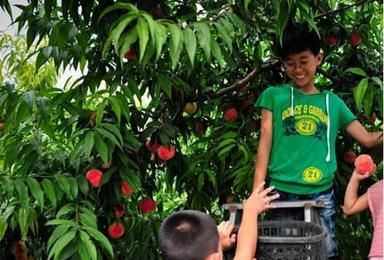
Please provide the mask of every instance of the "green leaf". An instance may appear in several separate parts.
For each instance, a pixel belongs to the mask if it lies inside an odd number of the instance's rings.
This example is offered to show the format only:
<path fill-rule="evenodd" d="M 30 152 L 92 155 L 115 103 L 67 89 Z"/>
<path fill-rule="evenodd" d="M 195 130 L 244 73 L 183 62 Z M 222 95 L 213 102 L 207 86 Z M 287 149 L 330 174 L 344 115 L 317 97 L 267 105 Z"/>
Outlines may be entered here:
<path fill-rule="evenodd" d="M 235 25 L 235 29 L 236 28 L 240 30 L 240 32 L 245 33 L 247 32 L 245 24 L 235 13 L 231 12 L 227 14 L 228 18 L 232 21 L 233 25 Z"/>
<path fill-rule="evenodd" d="M 369 118 L 370 114 L 371 116 L 373 102 L 374 96 L 375 90 L 374 92 L 374 87 L 370 84 L 369 83 L 367 88 L 362 102 L 363 102 L 364 115 L 368 118 Z"/>
<path fill-rule="evenodd" d="M 63 225 L 71 227 L 75 227 L 76 225 L 74 221 L 65 219 L 56 219 L 49 221 L 45 224 L 48 225 Z"/>
<path fill-rule="evenodd" d="M 60 219 L 63 216 L 67 214 L 75 211 L 75 209 L 71 204 L 67 204 L 60 208 L 60 209 L 56 214 L 56 219 Z"/>
<path fill-rule="evenodd" d="M 180 28 L 174 24 L 170 24 L 169 23 L 168 28 L 170 32 L 172 43 L 175 49 L 178 50 L 180 46 L 182 43 L 182 32 Z"/>
<path fill-rule="evenodd" d="M 363 101 L 368 85 L 368 78 L 364 78 L 359 82 L 358 86 L 353 89 L 353 92 L 356 106 L 359 112 L 361 112 L 363 107 Z"/>
<path fill-rule="evenodd" d="M 214 40 L 211 41 L 212 45 L 212 53 L 215 58 L 219 64 L 222 69 L 225 65 L 225 62 L 223 57 L 222 54 L 219 44 Z"/>
<path fill-rule="evenodd" d="M 88 131 L 84 138 L 82 142 L 83 144 L 83 146 L 85 157 L 86 158 L 88 159 L 90 157 L 94 144 L 94 132 L 92 131 Z"/>
<path fill-rule="evenodd" d="M 223 23 L 220 23 L 221 20 L 226 20 L 223 18 L 219 20 L 220 21 L 215 23 L 214 24 L 216 28 L 219 33 L 220 37 L 222 37 L 228 47 L 230 53 L 232 53 L 233 49 L 233 44 L 232 39 L 229 32 L 227 31 L 226 27 L 221 24 Z"/>
<path fill-rule="evenodd" d="M 158 83 L 160 86 L 162 88 L 169 98 L 172 98 L 172 82 L 163 74 L 159 74 L 158 79 Z"/>
<path fill-rule="evenodd" d="M 120 125 L 121 121 L 121 105 L 119 101 L 120 100 L 116 98 L 118 97 L 113 96 L 110 96 L 109 99 L 112 109 L 112 110 L 115 114 L 117 118 L 118 122 L 118 125 Z"/>
<path fill-rule="evenodd" d="M 108 50 L 111 43 L 114 43 L 116 54 L 120 53 L 118 52 L 119 40 L 120 36 L 126 27 L 138 17 L 136 15 L 128 14 L 127 14 L 120 18 L 118 25 L 110 32 L 110 33 L 105 43 L 103 48 L 102 55 L 105 56 Z"/>
<path fill-rule="evenodd" d="M 139 12 L 139 11 L 135 5 L 128 3 L 123 3 L 119 2 L 115 4 L 106 8 L 100 15 L 98 21 L 99 23 L 101 19 L 101 18 L 105 16 L 106 14 L 111 12 L 115 10 L 124 9 L 131 11 L 136 14 L 140 13 Z"/>
<path fill-rule="evenodd" d="M 101 126 L 102 127 L 104 128 L 110 132 L 112 132 L 116 138 L 118 138 L 119 141 L 122 146 L 123 144 L 123 139 L 121 135 L 121 133 L 116 125 L 108 123 L 102 123 Z"/>
<path fill-rule="evenodd" d="M 204 23 L 195 23 L 194 26 L 196 30 L 198 39 L 200 44 L 204 50 L 207 58 L 208 60 L 210 59 L 211 51 L 211 33 L 208 25 Z"/>
<path fill-rule="evenodd" d="M 104 249 L 106 249 L 111 258 L 114 258 L 114 254 L 113 251 L 112 246 L 109 241 L 101 232 L 94 228 L 87 226 L 88 227 L 83 227 L 84 230 L 88 232 L 88 233 L 93 239 L 97 240 Z"/>
<path fill-rule="evenodd" d="M 281 1 L 280 6 L 280 12 L 277 18 L 276 27 L 276 33 L 280 42 L 280 44 L 282 44 L 282 40 L 283 34 L 284 29 L 287 24 L 289 17 L 290 9 L 287 3 L 287 1 Z"/>
<path fill-rule="evenodd" d="M 27 183 L 32 194 L 42 209 L 43 209 L 44 205 L 44 194 L 42 190 L 39 182 L 35 179 L 31 177 L 28 177 L 27 179 Z"/>
<path fill-rule="evenodd" d="M 142 59 L 144 56 L 149 37 L 148 27 L 145 19 L 141 17 L 138 20 L 136 27 L 140 41 L 139 45 L 140 49 L 140 56 L 139 60 L 142 61 Z"/>
<path fill-rule="evenodd" d="M 108 147 L 98 132 L 95 132 L 95 146 L 96 150 L 100 156 L 104 163 L 105 162 L 109 162 L 108 151 L 109 150 Z"/>
<path fill-rule="evenodd" d="M 44 191 L 47 195 L 48 199 L 49 199 L 53 207 L 56 207 L 57 201 L 55 190 L 52 183 L 49 179 L 44 179 L 41 184 L 42 184 Z"/>
<path fill-rule="evenodd" d="M 82 243 L 83 243 L 88 253 L 89 259 L 95 260 L 99 259 L 97 257 L 97 253 L 96 248 L 92 241 L 91 242 L 90 237 L 86 232 L 81 230 L 80 233 L 81 244 Z"/>
<path fill-rule="evenodd" d="M 115 51 L 117 54 L 119 53 L 118 49 L 119 43 L 119 39 L 124 29 L 133 21 L 137 18 L 137 16 L 127 15 L 116 27 L 111 33 L 113 42 L 115 47 Z"/>
<path fill-rule="evenodd" d="M 51 249 L 48 256 L 48 259 L 50 259 L 54 256 L 55 256 L 54 260 L 58 259 L 59 256 L 61 252 L 75 237 L 77 232 L 72 230 L 65 234 L 60 238 L 59 238 Z"/>
<path fill-rule="evenodd" d="M 31 91 L 27 91 L 29 92 L 24 93 L 23 98 L 25 102 L 29 105 L 30 109 L 34 109 L 33 108 L 35 104 L 35 93 L 32 89 Z"/>
<path fill-rule="evenodd" d="M 349 69 L 345 70 L 345 73 L 350 72 L 354 74 L 359 75 L 365 77 L 367 77 L 367 75 L 363 69 L 356 67 L 352 68 L 347 68 Z"/>
<path fill-rule="evenodd" d="M 8 223 L 1 215 L 0 218 L 0 240 L 1 242 L 3 238 L 8 227 Z"/>
<path fill-rule="evenodd" d="M 142 12 L 141 13 L 142 17 L 144 17 L 144 18 L 147 22 L 151 38 L 152 45 L 156 44 L 155 43 L 156 36 L 155 35 L 155 27 L 156 27 L 155 23 L 156 23 L 150 15 L 146 13 Z"/>
<path fill-rule="evenodd" d="M 70 184 L 68 180 L 65 176 L 59 174 L 54 176 L 57 182 L 60 189 L 64 191 L 68 197 L 69 198 L 71 198 Z"/>
<path fill-rule="evenodd" d="M 23 208 L 28 208 L 29 206 L 29 199 L 27 186 L 24 183 L 24 182 L 19 179 L 17 179 L 15 185 L 16 190 L 18 197 L 17 197 Z"/>
<path fill-rule="evenodd" d="M 122 42 L 119 54 L 121 66 L 122 66 L 124 57 L 127 52 L 131 49 L 131 45 L 137 40 L 138 36 L 137 32 L 136 27 L 134 27 L 123 37 L 121 39 Z M 120 43 L 119 44 L 120 46 Z"/>
<path fill-rule="evenodd" d="M 47 246 L 47 250 L 49 251 L 51 247 L 52 247 L 56 240 L 68 231 L 68 229 L 72 226 L 66 225 L 58 225 L 54 230 L 48 240 Z"/>
<path fill-rule="evenodd" d="M 191 28 L 187 28 L 183 30 L 184 40 L 184 44 L 192 66 L 194 65 L 194 62 L 197 45 L 196 37 L 194 33 Z"/>
<path fill-rule="evenodd" d="M 166 31 L 166 27 L 159 23 L 156 23 L 155 26 L 156 47 L 156 61 L 160 57 L 163 45 L 165 44 L 167 38 Z"/>
<path fill-rule="evenodd" d="M 251 1 L 252 0 L 244 0 L 244 7 L 247 12 L 248 12 L 248 7 Z"/>
<path fill-rule="evenodd" d="M 219 152 L 218 157 L 220 157 L 226 154 L 236 146 L 236 144 L 231 144 L 229 145 L 224 148 Z"/>
<path fill-rule="evenodd" d="M 19 227 L 21 232 L 22 240 L 25 240 L 27 235 L 28 229 L 28 223 L 29 211 L 27 208 L 21 207 L 18 211 L 18 215 L 17 213 Z"/>
<path fill-rule="evenodd" d="M 93 228 L 97 229 L 97 218 L 95 214 L 89 210 L 84 210 L 83 208 L 82 213 L 79 214 L 80 218 L 80 221 L 83 226 L 93 227 Z"/>
<path fill-rule="evenodd" d="M 102 128 L 95 128 L 96 131 L 102 136 L 109 139 L 113 143 L 118 146 L 119 146 L 120 149 L 122 149 L 122 146 L 121 145 L 113 134 L 106 130 Z M 107 162 L 106 160 L 105 162 Z"/>

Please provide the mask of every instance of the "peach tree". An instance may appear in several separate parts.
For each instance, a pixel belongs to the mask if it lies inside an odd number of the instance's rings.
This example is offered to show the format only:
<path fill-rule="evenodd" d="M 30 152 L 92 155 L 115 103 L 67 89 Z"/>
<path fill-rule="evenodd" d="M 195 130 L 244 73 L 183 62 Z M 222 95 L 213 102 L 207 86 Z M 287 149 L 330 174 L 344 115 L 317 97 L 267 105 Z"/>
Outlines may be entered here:
<path fill-rule="evenodd" d="M 275 1 L 226 1 L 222 0 L 190 1 L 123 1 L 101 0 L 77 1 L 45 1 L 29 0 L 27 4 L 17 6 L 22 13 L 13 20 L 26 40 L 1 34 L 0 123 L 0 181 L 3 187 L 0 191 L 0 258 L 21 257 L 32 255 L 37 259 L 159 259 L 157 234 L 160 221 L 176 209 L 191 208 L 206 211 L 219 220 L 224 217 L 221 205 L 228 201 L 240 201 L 251 191 L 260 119 L 253 105 L 261 92 L 268 86 L 282 83 L 287 80 L 275 52 L 274 43 L 289 20 L 305 21 L 323 38 L 325 59 L 316 79 L 318 88 L 332 90 L 341 97 L 370 131 L 382 129 L 382 29 L 381 3 L 377 1 L 291 0 Z M 337 237 L 342 255 L 359 259 L 367 255 L 371 236 L 371 221 L 368 213 L 345 219 L 338 207 Z M 365 150 L 344 133 L 340 133 L 337 148 L 339 170 L 335 183 L 338 205 L 341 204 L 355 154 L 370 153 L 378 165 L 378 170 L 371 180 L 382 179 L 382 150 Z M 67 81 L 64 87 L 58 87 L 57 78 L 63 70 L 69 68 L 79 71 L 81 76 Z M 0 1 L 0 7 L 12 15 L 9 1 Z"/>

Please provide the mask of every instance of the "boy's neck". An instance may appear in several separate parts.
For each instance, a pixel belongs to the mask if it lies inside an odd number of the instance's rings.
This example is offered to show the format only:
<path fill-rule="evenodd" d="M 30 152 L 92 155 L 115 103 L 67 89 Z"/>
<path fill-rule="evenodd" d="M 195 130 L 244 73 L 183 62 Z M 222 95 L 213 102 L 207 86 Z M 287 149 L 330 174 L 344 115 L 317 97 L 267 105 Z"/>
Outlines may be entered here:
<path fill-rule="evenodd" d="M 314 84 L 312 84 L 308 86 L 297 86 L 293 84 L 295 88 L 301 91 L 301 92 L 306 94 L 319 93 L 319 90 L 316 88 Z"/>

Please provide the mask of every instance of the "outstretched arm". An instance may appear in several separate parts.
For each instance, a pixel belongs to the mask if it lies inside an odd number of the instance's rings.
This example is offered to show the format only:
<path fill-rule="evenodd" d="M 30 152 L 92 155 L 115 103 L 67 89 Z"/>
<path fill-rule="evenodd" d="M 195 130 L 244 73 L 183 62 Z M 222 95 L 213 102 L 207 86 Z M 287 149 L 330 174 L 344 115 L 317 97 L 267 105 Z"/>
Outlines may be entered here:
<path fill-rule="evenodd" d="M 259 214 L 268 209 L 274 207 L 269 203 L 273 200 L 278 198 L 280 196 L 277 194 L 272 196 L 268 196 L 268 193 L 272 191 L 275 187 L 270 187 L 264 190 L 264 186 L 265 182 L 263 181 L 255 188 L 249 198 L 243 202 L 243 214 L 241 223 L 238 234 L 236 253 L 234 259 L 235 260 L 249 260 L 254 258 L 255 253 L 256 249 L 258 229 L 257 224 Z"/>
<path fill-rule="evenodd" d="M 253 189 L 255 189 L 261 182 L 265 181 L 270 155 L 272 143 L 273 125 L 273 116 L 272 112 L 266 109 L 262 109 L 261 119 L 260 136 L 258 146 L 256 159 L 255 166 L 255 173 L 254 178 Z"/>
<path fill-rule="evenodd" d="M 383 132 L 369 132 L 364 128 L 366 127 L 362 126 L 360 122 L 356 120 L 355 120 L 350 123 L 346 129 L 349 135 L 350 135 L 357 141 L 364 146 L 369 148 L 383 143 Z"/>
<path fill-rule="evenodd" d="M 354 170 L 354 171 L 349 182 L 345 193 L 344 200 L 343 211 L 346 215 L 350 215 L 356 213 L 361 212 L 369 208 L 368 201 L 368 197 L 367 193 L 365 193 L 361 196 L 359 198 L 358 193 L 359 185 L 361 181 L 371 176 L 372 173 L 368 172 L 366 174 L 362 175 L 358 174 L 356 170 Z"/>

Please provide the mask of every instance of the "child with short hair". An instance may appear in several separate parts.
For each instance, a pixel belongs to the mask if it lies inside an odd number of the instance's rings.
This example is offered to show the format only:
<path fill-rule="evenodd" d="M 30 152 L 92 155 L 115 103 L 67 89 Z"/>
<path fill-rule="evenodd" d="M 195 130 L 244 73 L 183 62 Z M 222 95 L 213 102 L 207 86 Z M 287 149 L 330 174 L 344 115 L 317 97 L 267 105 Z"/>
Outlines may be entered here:
<path fill-rule="evenodd" d="M 231 235 L 233 228 L 233 224 L 229 222 L 222 222 L 217 228 L 213 219 L 208 214 L 193 210 L 182 210 L 169 216 L 162 222 L 159 233 L 160 248 L 165 260 L 221 260 L 223 257 L 223 250 L 228 249 L 235 241 L 235 237 Z M 252 193 L 248 200 L 243 201 L 243 211 L 242 222 L 239 229 L 237 240 L 237 248 L 234 260 L 244 260 L 253 259 L 255 254 L 257 239 L 257 219 L 259 214 L 268 209 L 274 207 L 269 203 L 278 197 L 278 195 L 268 196 L 268 193 L 272 191 L 274 187 L 270 187 L 264 190 L 264 182 L 262 182 Z"/>
<path fill-rule="evenodd" d="M 323 200 L 325 206 L 319 210 L 321 224 L 327 231 L 326 243 L 329 257 L 336 257 L 338 252 L 336 243 L 334 239 L 335 217 L 335 200 L 332 186 L 337 165 L 335 147 L 338 130 L 345 129 L 356 140 L 366 147 L 370 147 L 382 143 L 381 132 L 370 133 L 357 121 L 355 116 L 341 99 L 335 94 L 329 91 L 321 91 L 314 85 L 314 76 L 323 59 L 320 39 L 314 30 L 310 30 L 306 23 L 300 24 L 289 24 L 283 32 L 282 45 L 277 44 L 277 49 L 286 73 L 291 82 L 281 86 L 267 88 L 260 96 L 255 106 L 261 109 L 261 126 L 255 168 L 254 187 L 266 179 L 267 174 L 271 185 L 275 186 L 281 200 Z M 288 209 L 273 212 L 273 220 L 292 219 L 302 219 L 297 210 Z"/>
<path fill-rule="evenodd" d="M 358 191 L 360 182 L 370 177 L 373 172 L 368 172 L 363 175 L 359 174 L 355 169 L 349 182 L 345 193 L 343 211 L 346 215 L 350 215 L 364 211 L 369 208 L 372 216 L 374 229 L 370 252 L 369 253 L 369 260 L 376 260 L 383 259 L 383 217 L 383 180 L 378 181 L 374 184 L 362 195 L 358 197 Z"/>

